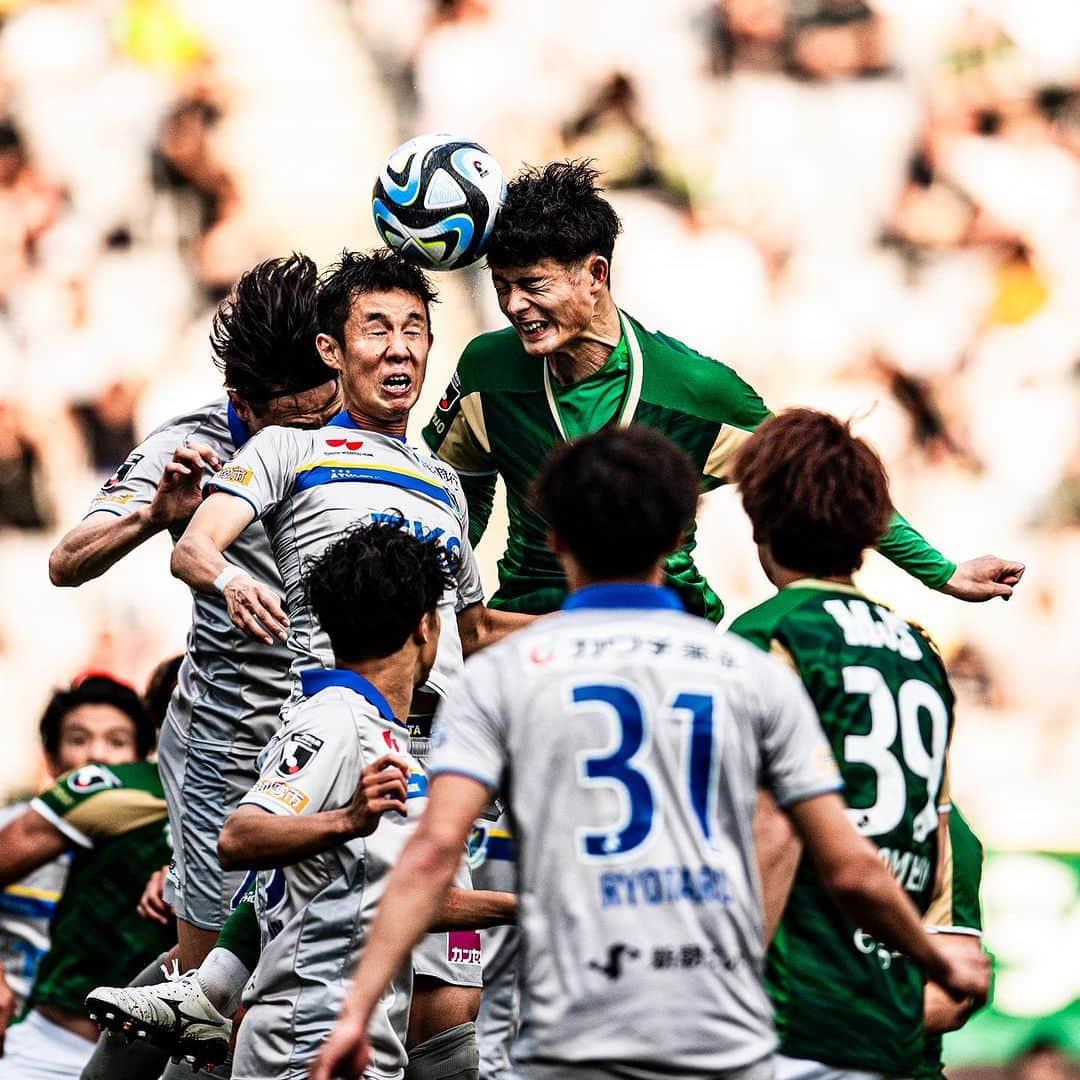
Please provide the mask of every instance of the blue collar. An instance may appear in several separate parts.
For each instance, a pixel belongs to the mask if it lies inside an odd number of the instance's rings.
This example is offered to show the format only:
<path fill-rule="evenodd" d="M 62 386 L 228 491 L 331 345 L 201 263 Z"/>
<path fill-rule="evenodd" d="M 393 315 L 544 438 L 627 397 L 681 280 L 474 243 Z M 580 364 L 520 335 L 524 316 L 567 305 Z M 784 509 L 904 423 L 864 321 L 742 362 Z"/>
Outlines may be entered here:
<path fill-rule="evenodd" d="M 354 672 L 342 669 L 315 669 L 302 671 L 300 677 L 304 696 L 311 696 L 327 688 L 338 686 L 349 689 L 363 697 L 371 704 L 375 706 L 384 719 L 403 727 L 408 726 L 395 718 L 391 709 L 383 695 L 369 680 Z"/>
<path fill-rule="evenodd" d="M 370 429 L 362 429 L 354 421 L 346 409 L 345 408 L 328 422 L 327 426 L 337 426 L 350 428 L 356 430 L 365 430 L 374 435 L 378 435 L 404 443 L 406 442 L 406 436 L 397 436 L 386 433 L 370 431 Z"/>
<path fill-rule="evenodd" d="M 613 609 L 617 608 L 686 610 L 677 593 L 666 587 L 642 583 L 619 583 L 615 584 L 597 584 L 586 586 L 569 595 L 562 604 L 562 610 L 590 609 Z"/>
<path fill-rule="evenodd" d="M 251 434 L 247 426 L 236 412 L 230 401 L 227 406 L 227 420 L 230 433 L 234 446 L 238 450 L 247 442 Z"/>

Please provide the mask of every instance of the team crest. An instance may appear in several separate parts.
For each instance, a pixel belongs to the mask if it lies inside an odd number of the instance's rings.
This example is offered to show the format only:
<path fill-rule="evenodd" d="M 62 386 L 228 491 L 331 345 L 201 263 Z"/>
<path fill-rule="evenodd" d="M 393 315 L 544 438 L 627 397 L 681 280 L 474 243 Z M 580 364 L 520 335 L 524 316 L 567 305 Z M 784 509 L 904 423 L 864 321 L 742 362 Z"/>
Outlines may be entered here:
<path fill-rule="evenodd" d="M 121 781 L 103 766 L 91 764 L 80 768 L 75 771 L 68 777 L 66 782 L 69 789 L 76 794 L 81 795 L 89 794 L 96 791 L 122 786 Z"/>
<path fill-rule="evenodd" d="M 315 756 L 323 745 L 323 741 L 312 735 L 305 733 L 298 733 L 289 737 L 285 744 L 281 760 L 278 765 L 276 770 L 278 774 L 287 777 L 293 777 L 303 770 Z"/>
<path fill-rule="evenodd" d="M 143 459 L 144 455 L 140 453 L 133 453 L 120 465 L 112 476 L 107 480 L 103 486 L 103 490 L 107 490 L 121 483 L 138 463 Z"/>
<path fill-rule="evenodd" d="M 474 824 L 467 841 L 467 856 L 470 869 L 474 870 L 486 863 L 489 837 L 488 829 L 484 825 Z"/>
<path fill-rule="evenodd" d="M 440 400 L 437 407 L 437 412 L 449 413 L 458 402 L 460 395 L 460 379 L 456 371 L 453 377 L 443 396 Z"/>

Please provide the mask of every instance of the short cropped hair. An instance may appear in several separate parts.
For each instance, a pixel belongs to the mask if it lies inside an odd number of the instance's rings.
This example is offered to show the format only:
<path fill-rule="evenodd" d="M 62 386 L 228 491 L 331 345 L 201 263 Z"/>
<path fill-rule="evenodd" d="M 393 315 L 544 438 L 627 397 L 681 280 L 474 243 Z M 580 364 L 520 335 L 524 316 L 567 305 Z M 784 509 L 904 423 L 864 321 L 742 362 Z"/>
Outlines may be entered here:
<path fill-rule="evenodd" d="M 780 566 L 820 577 L 849 575 L 861 565 L 866 548 L 876 545 L 886 532 L 892 509 L 887 474 L 879 457 L 867 442 L 853 435 L 849 425 L 828 414 L 808 409 L 791 409 L 765 421 L 740 449 L 733 474 L 746 512 L 752 523 L 755 543 L 767 546 Z"/>
<path fill-rule="evenodd" d="M 555 448 L 533 485 L 531 500 L 558 540 L 592 579 L 607 580 L 646 574 L 661 558 L 678 549 L 695 516 L 700 490 L 698 477 L 687 455 L 659 432 L 643 425 L 624 428 L 609 427 Z"/>
<path fill-rule="evenodd" d="M 318 325 L 320 331 L 334 338 L 339 344 L 344 345 L 345 328 L 355 296 L 362 294 L 399 290 L 413 294 L 423 302 L 430 327 L 430 304 L 437 301 L 437 290 L 424 272 L 389 248 L 382 248 L 367 252 L 343 251 L 341 258 L 324 273 L 320 284 L 318 308 Z"/>
<path fill-rule="evenodd" d="M 90 674 L 75 681 L 70 688 L 54 692 L 47 705 L 39 725 L 40 736 L 46 753 L 50 758 L 55 758 L 59 752 L 63 722 L 66 716 L 82 705 L 101 704 L 110 706 L 127 715 L 134 725 L 137 756 L 141 761 L 154 749 L 156 733 L 154 722 L 137 692 L 125 683 L 103 674 Z"/>
<path fill-rule="evenodd" d="M 351 663 L 389 656 L 401 649 L 423 616 L 436 610 L 444 591 L 452 586 L 456 559 L 437 542 L 419 540 L 404 529 L 404 518 L 396 513 L 389 520 L 353 527 L 305 566 L 305 586 L 311 607 L 330 639 L 336 658 Z"/>
<path fill-rule="evenodd" d="M 494 268 L 528 266 L 547 257 L 567 266 L 578 264 L 595 252 L 611 261 L 616 237 L 621 230 L 621 223 L 614 209 L 601 194 L 597 171 L 589 160 L 551 163 L 543 167 L 525 167 L 508 185 L 506 199 L 497 217 L 487 251 L 487 263 Z"/>
<path fill-rule="evenodd" d="M 223 301 L 214 317 L 210 341 L 227 386 L 248 404 L 262 405 L 274 398 L 306 391 L 337 378 L 337 372 L 326 366 L 316 346 L 318 269 L 312 259 L 295 252 L 289 257 L 263 261 L 242 275 L 230 297 Z"/>

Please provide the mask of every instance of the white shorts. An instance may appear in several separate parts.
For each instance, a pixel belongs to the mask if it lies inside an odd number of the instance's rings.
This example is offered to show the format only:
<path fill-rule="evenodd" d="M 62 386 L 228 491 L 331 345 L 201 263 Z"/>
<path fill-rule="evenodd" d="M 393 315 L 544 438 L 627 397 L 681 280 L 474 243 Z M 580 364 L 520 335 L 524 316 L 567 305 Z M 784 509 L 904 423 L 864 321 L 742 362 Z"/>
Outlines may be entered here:
<path fill-rule="evenodd" d="M 6 1034 L 3 1056 L 0 1060 L 0 1079 L 5 1080 L 77 1080 L 95 1048 L 94 1043 L 54 1023 L 35 1010 L 31 1010 L 22 1021 L 10 1027 Z"/>
<path fill-rule="evenodd" d="M 885 1080 L 884 1074 L 840 1068 L 812 1060 L 791 1058 L 779 1054 L 775 1055 L 776 1080 Z"/>

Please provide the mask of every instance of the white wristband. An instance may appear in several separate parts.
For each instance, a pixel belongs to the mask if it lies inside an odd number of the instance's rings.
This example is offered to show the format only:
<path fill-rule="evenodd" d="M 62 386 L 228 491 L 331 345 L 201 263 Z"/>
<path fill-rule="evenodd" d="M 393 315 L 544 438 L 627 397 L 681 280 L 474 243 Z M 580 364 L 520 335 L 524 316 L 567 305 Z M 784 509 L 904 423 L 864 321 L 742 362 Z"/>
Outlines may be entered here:
<path fill-rule="evenodd" d="M 245 573 L 241 568 L 230 564 L 224 568 L 213 582 L 213 587 L 218 591 L 223 593 L 226 585 L 236 577 Z"/>

